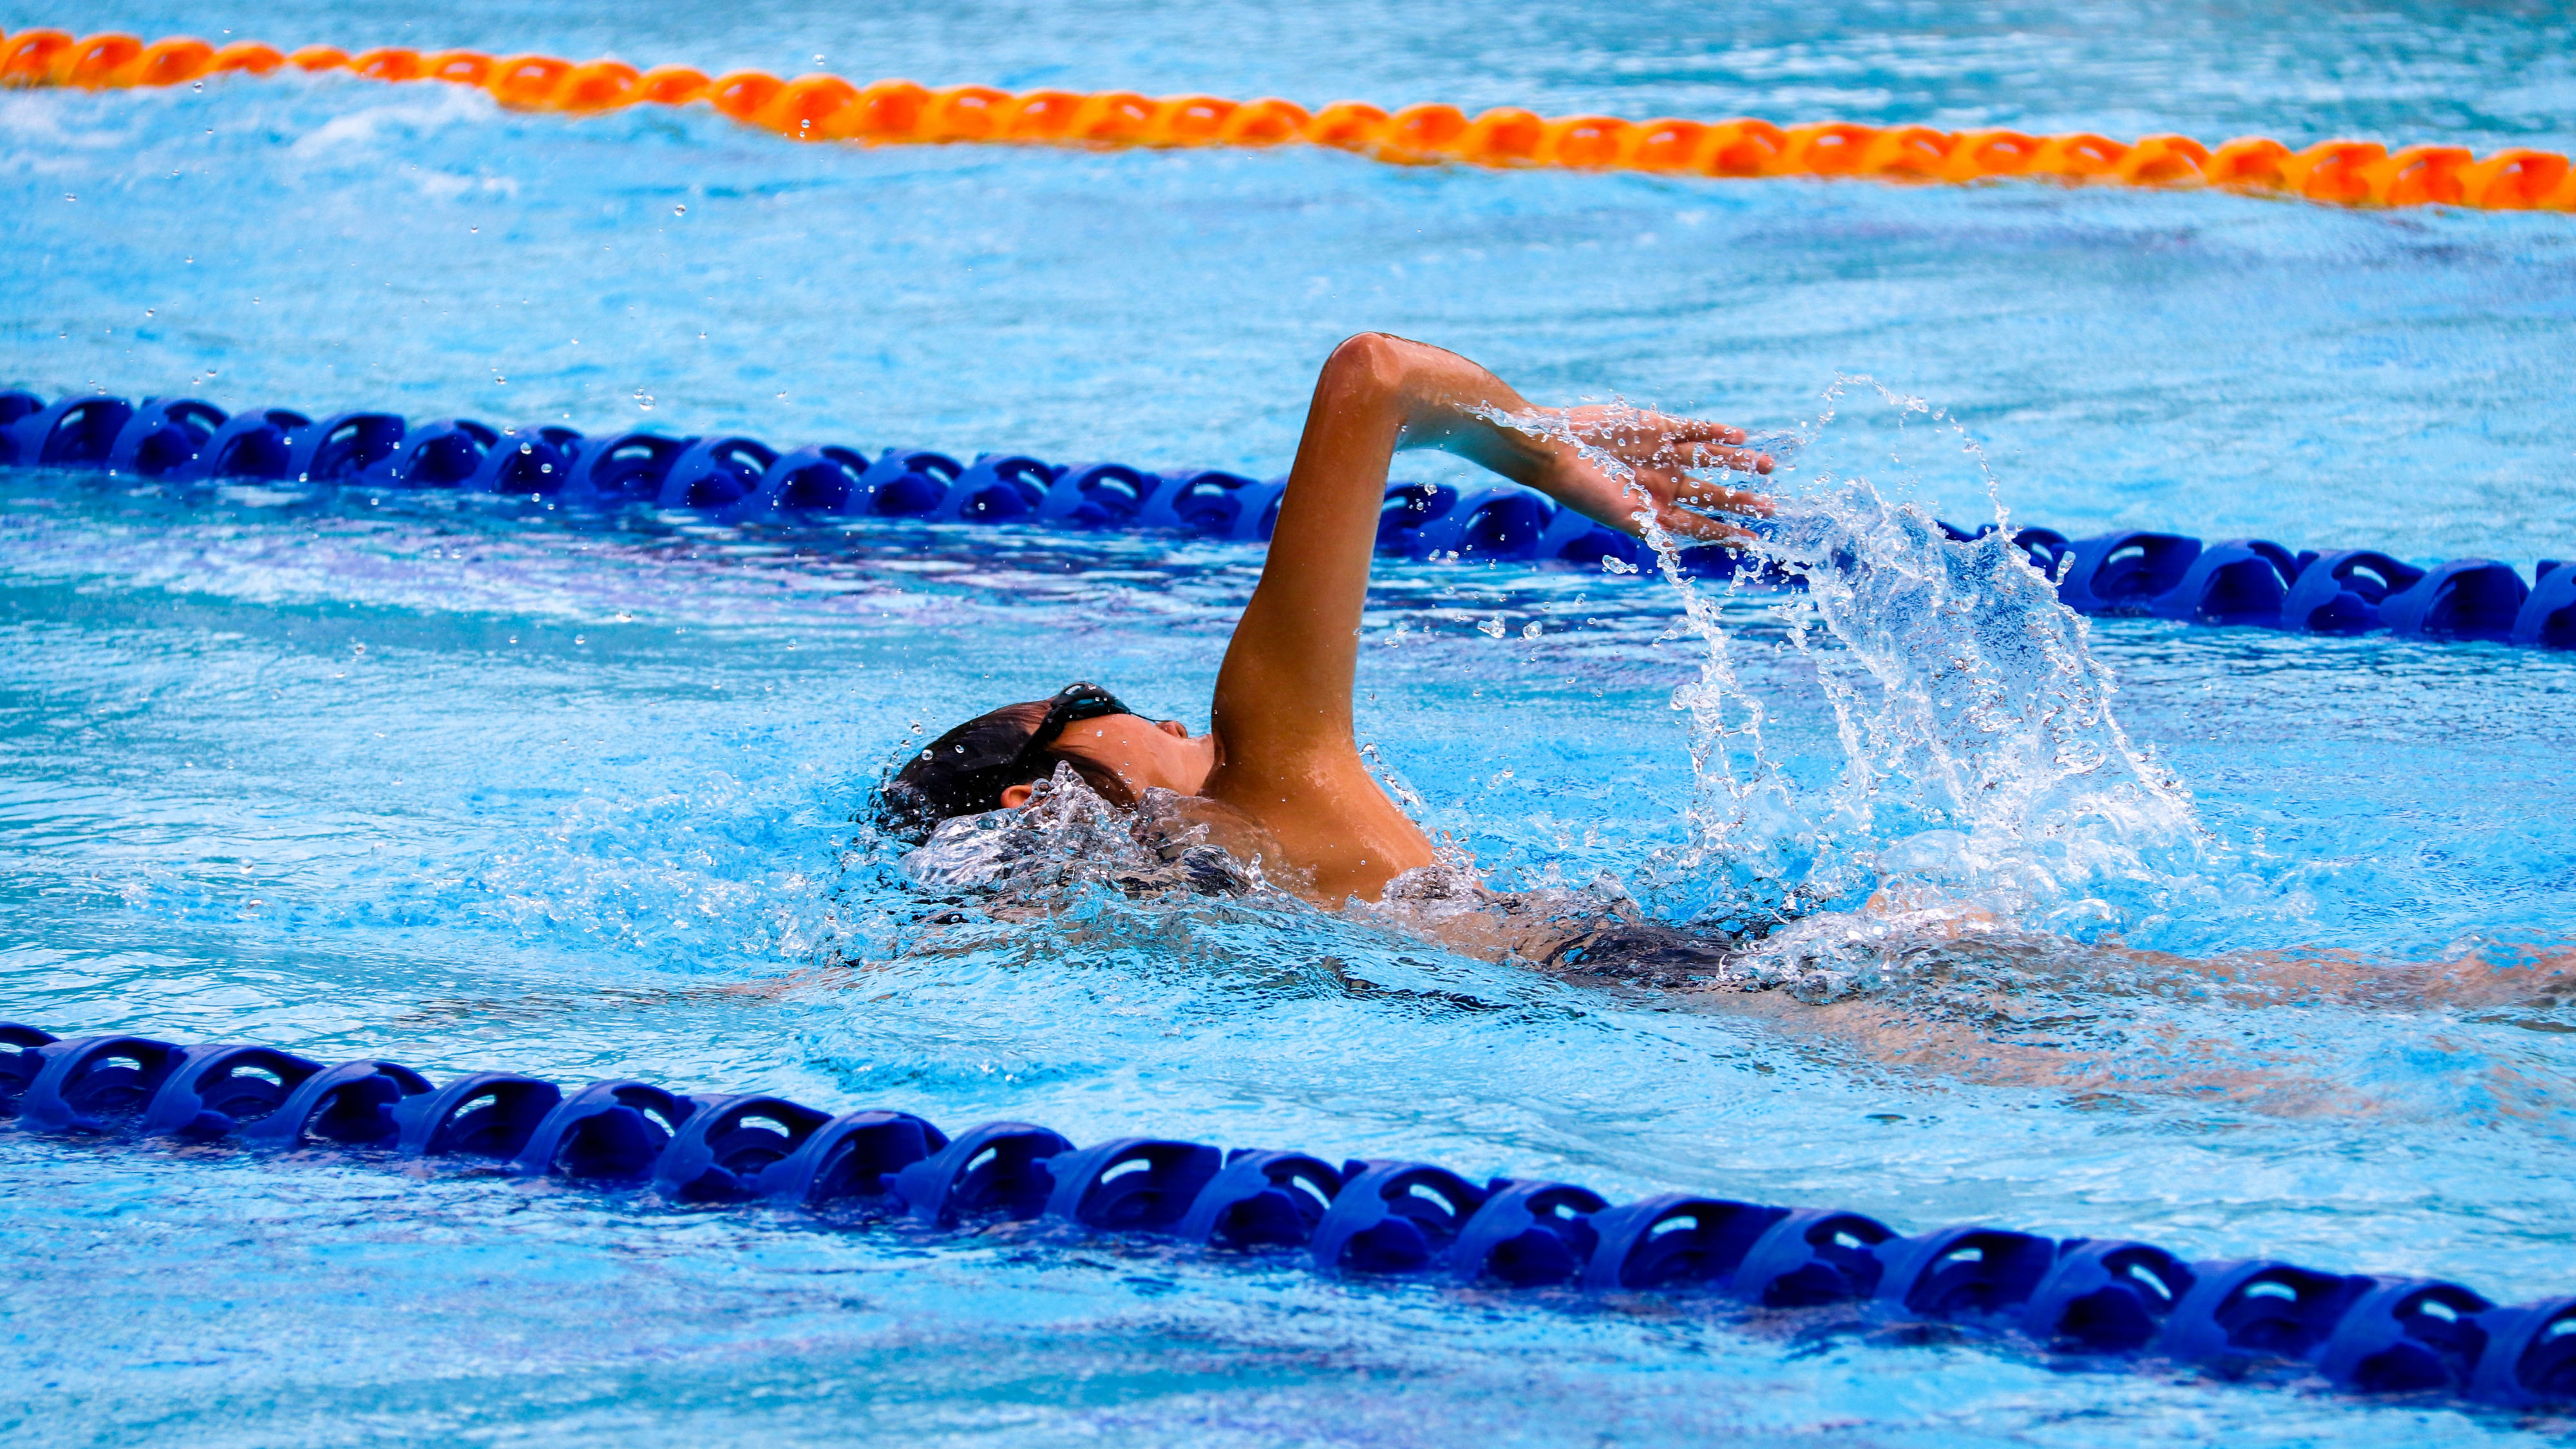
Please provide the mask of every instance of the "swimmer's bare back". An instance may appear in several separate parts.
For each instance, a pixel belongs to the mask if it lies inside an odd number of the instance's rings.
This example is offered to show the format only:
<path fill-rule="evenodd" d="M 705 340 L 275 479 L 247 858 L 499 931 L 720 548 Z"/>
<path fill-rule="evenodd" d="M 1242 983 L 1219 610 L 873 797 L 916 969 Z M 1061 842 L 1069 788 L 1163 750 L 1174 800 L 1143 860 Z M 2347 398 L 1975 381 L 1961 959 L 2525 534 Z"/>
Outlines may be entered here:
<path fill-rule="evenodd" d="M 1193 740 L 1180 727 L 1121 716 L 1068 728 L 1063 740 L 1140 788 L 1157 785 L 1204 799 L 1212 838 L 1320 903 L 1377 899 L 1390 879 L 1435 861 L 1432 845 L 1371 777 L 1358 752 L 1351 709 L 1359 635 L 1390 461 L 1400 448 L 1438 448 L 1468 459 L 1612 527 L 1638 535 L 1647 516 L 1678 539 L 1727 542 L 1745 534 L 1713 513 L 1767 514 L 1764 497 L 1692 478 L 1692 471 L 1769 472 L 1771 458 L 1745 450 L 1740 428 L 1614 406 L 1538 408 L 1487 370 L 1446 350 L 1382 334 L 1362 334 L 1339 344 L 1320 372 L 1259 585 L 1233 633 L 1214 692 L 1211 734 Z M 1495 417 L 1507 415 L 1540 431 L 1504 426 Z"/>

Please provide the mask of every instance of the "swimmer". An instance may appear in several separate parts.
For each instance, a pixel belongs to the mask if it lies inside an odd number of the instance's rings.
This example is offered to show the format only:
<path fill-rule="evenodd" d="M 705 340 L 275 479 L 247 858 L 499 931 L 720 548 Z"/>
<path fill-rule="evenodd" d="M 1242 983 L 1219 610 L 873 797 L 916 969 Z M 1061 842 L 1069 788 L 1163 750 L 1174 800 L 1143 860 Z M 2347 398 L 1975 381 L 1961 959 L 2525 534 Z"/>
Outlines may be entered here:
<path fill-rule="evenodd" d="M 1768 514 L 1771 504 L 1759 493 L 1702 482 L 1694 472 L 1769 473 L 1773 459 L 1746 449 L 1743 429 L 1616 406 L 1538 408 L 1480 365 L 1435 347 L 1373 332 L 1343 341 L 1321 367 L 1258 586 L 1234 630 L 1214 688 L 1208 733 L 1193 736 L 1180 721 L 1142 717 L 1099 686 L 1077 683 L 1046 699 L 1003 706 L 942 734 L 884 784 L 877 817 L 889 834 L 917 843 L 948 820 L 1026 809 L 1063 766 L 1113 806 L 1159 808 L 1270 881 L 1323 905 L 1379 901 L 1393 881 L 1439 863 L 1433 844 L 1372 777 L 1357 748 L 1352 703 L 1359 634 L 1391 458 L 1400 449 L 1436 448 L 1464 457 L 1604 524 L 1637 535 L 1646 516 L 1678 540 L 1738 545 L 1749 536 L 1733 518 Z"/>

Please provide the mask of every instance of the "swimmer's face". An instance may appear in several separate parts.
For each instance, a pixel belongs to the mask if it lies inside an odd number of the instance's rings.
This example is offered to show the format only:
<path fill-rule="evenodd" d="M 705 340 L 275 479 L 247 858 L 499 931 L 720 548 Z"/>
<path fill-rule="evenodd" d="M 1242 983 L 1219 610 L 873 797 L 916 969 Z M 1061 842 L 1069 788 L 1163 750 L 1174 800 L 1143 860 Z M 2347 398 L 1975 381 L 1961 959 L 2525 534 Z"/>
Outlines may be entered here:
<path fill-rule="evenodd" d="M 1056 752 L 1078 758 L 1113 776 L 1125 789 L 1126 798 L 1112 803 L 1132 806 L 1148 788 L 1160 788 L 1191 796 L 1200 795 L 1216 763 L 1214 735 L 1190 736 L 1180 721 L 1151 721 L 1129 713 L 1076 722 L 1065 728 L 1052 747 Z M 1026 784 L 1006 787 L 999 798 L 1006 809 L 1026 805 L 1033 788 Z"/>

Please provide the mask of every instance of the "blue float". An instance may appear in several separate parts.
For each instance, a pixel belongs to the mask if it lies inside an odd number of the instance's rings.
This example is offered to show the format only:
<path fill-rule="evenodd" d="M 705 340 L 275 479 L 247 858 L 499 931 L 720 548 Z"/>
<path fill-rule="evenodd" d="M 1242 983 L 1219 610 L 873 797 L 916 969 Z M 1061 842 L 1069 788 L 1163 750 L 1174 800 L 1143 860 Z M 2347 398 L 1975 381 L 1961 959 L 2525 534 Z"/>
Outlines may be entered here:
<path fill-rule="evenodd" d="M 406 1157 L 474 1156 L 508 1161 L 517 1157 L 563 1095 L 551 1081 L 504 1072 L 473 1073 L 435 1092 L 406 1097 L 394 1106 L 393 1115 L 398 1127 L 396 1149 Z"/>
<path fill-rule="evenodd" d="M 2465 1391 L 2489 1336 L 2480 1319 L 2496 1305 L 2465 1286 L 2438 1280 L 2378 1279 L 2340 1317 L 2318 1356 L 2319 1371 L 2338 1388 L 2365 1394 Z"/>
<path fill-rule="evenodd" d="M 151 1038 L 111 1034 L 35 1045 L 33 1052 L 43 1062 L 18 1100 L 17 1121 L 39 1131 L 106 1133 L 131 1125 L 145 1111 L 155 1093 L 183 1059 L 181 1047 Z"/>
<path fill-rule="evenodd" d="M 1025 1123 L 1003 1121 L 982 1124 L 963 1133 L 938 1151 L 893 1175 L 892 1188 L 915 1220 L 939 1228 L 955 1227 L 962 1221 L 998 1217 L 1015 1220 L 1034 1218 L 1044 1211 L 1055 1186 L 1046 1160 L 1073 1151 L 1073 1143 L 1049 1129 Z"/>
<path fill-rule="evenodd" d="M 650 1167 L 651 1185 L 666 1198 L 678 1202 L 728 1203 L 748 1201 L 765 1195 L 764 1175 L 789 1158 L 831 1120 L 827 1113 L 773 1096 L 744 1094 L 697 1101 Z"/>
<path fill-rule="evenodd" d="M 1885 1267 L 1875 1295 L 1883 1311 L 1899 1319 L 2000 1325 L 2018 1318 L 2054 1266 L 2059 1246 L 2055 1241 L 2025 1233 L 1980 1225 L 1962 1225 L 1911 1238 L 1892 1239 L 1872 1246 L 1872 1253 Z"/>
<path fill-rule="evenodd" d="M 592 1084 L 562 1099 L 538 1124 L 510 1160 L 510 1171 L 529 1177 L 560 1176 L 577 1180 L 636 1182 L 650 1179 L 655 1165 L 696 1106 L 690 1099 L 641 1081 L 619 1080 Z"/>
<path fill-rule="evenodd" d="M 735 435 L 698 440 L 677 458 L 664 476 L 654 500 L 659 507 L 672 510 L 723 511 L 758 493 L 766 474 L 779 458 L 776 451 L 758 440 Z"/>
<path fill-rule="evenodd" d="M 862 474 L 857 494 L 846 511 L 861 515 L 895 517 L 923 517 L 944 504 L 951 486 L 966 470 L 956 459 L 934 451 L 899 448 L 882 453 Z"/>
<path fill-rule="evenodd" d="M 170 1135 L 202 1140 L 218 1139 L 274 1114 L 303 1082 L 322 1071 L 319 1063 L 266 1046 L 214 1044 L 187 1048 L 154 1093 L 137 1129 L 144 1135 Z"/>
<path fill-rule="evenodd" d="M 1174 1226 L 1173 1235 L 1193 1244 L 1243 1251 L 1265 1247 L 1306 1247 L 1342 1185 L 1340 1172 L 1320 1159 L 1293 1152 L 1239 1148 L 1228 1156 L 1224 1168 L 1203 1187 L 1188 1211 Z"/>
<path fill-rule="evenodd" d="M 249 1146 L 291 1150 L 314 1142 L 346 1147 L 395 1148 L 400 1142 L 402 1127 L 397 1108 L 410 1099 L 435 1094 L 431 1082 L 407 1066 L 378 1060 L 364 1059 L 335 1065 L 306 1077 L 274 1112 L 240 1129 L 236 1135 Z"/>
<path fill-rule="evenodd" d="M 2240 1373 L 2267 1360 L 2301 1362 L 2311 1359 L 2332 1335 L 2340 1319 L 2371 1286 L 2371 1278 L 2334 1274 L 2275 1261 L 2256 1260 L 2200 1264 L 2198 1281 L 2168 1319 L 2160 1346 L 2174 1358 L 2214 1365 L 2224 1372 Z"/>
<path fill-rule="evenodd" d="M 406 423 L 401 417 L 386 413 L 354 412 L 333 416 L 292 431 L 283 476 L 295 482 L 332 483 L 359 480 L 397 454 L 406 435 Z"/>
<path fill-rule="evenodd" d="M 1608 1209 L 1595 1217 L 1592 1224 L 1599 1240 L 1582 1278 L 1582 1286 L 1593 1291 L 1695 1288 L 1721 1289 L 1731 1284 L 1749 1251 L 1772 1226 L 1788 1215 L 1788 1209 L 1678 1193 L 1667 1193 Z"/>
<path fill-rule="evenodd" d="M 2523 647 L 2576 648 L 2576 565 L 2555 560 L 2540 560 L 2537 569 L 2538 582 L 2527 597 L 2513 625 L 2509 642 Z"/>
<path fill-rule="evenodd" d="M 814 1209 L 843 1208 L 886 1214 L 901 1210 L 902 1200 L 894 1195 L 893 1176 L 951 1145 L 941 1129 L 910 1113 L 883 1110 L 863 1110 L 838 1116 L 813 1131 L 789 1157 L 762 1172 L 758 1184 L 765 1198 Z"/>
<path fill-rule="evenodd" d="M 0 1023 L 0 1045 L 10 1049 L 0 1053 L 0 1120 L 17 1117 L 19 1101 L 44 1068 L 45 1059 L 36 1049 L 54 1042 L 57 1038 L 38 1029 L 15 1023 Z"/>
<path fill-rule="evenodd" d="M 1875 1296 L 1886 1267 L 1875 1250 L 1898 1236 L 1884 1224 L 1862 1214 L 1832 1210 L 1801 1209 L 1782 1214 L 1747 1251 L 1729 1286 L 1736 1296 L 1769 1308 L 1809 1307 L 1867 1299 Z"/>
<path fill-rule="evenodd" d="M 1488 1195 L 1443 1254 L 1442 1265 L 1448 1277 L 1466 1284 L 1492 1282 L 1515 1288 L 1571 1282 L 1583 1274 L 1599 1245 L 1599 1234 L 1592 1219 L 1609 1205 L 1589 1188 L 1558 1182 L 1521 1182 L 1498 1180 L 1488 1185 Z"/>
<path fill-rule="evenodd" d="M 1328 1273 L 1403 1274 L 1429 1268 L 1458 1237 L 1487 1194 L 1449 1170 L 1420 1162 L 1366 1160 L 1344 1163 L 1342 1186 L 1313 1233 L 1308 1247 L 1315 1266 Z"/>
<path fill-rule="evenodd" d="M 226 413 L 210 404 L 194 399 L 147 399 L 120 429 L 103 463 L 111 473 L 156 478 L 172 475 L 193 462 L 210 439 L 228 421 Z"/>
<path fill-rule="evenodd" d="M 2061 1245 L 2056 1264 L 2031 1294 L 2022 1314 L 2021 1331 L 2037 1342 L 2064 1353 L 2119 1354 L 2141 1351 L 2161 1334 L 2165 1323 L 2198 1281 L 2198 1273 L 2167 1251 L 2155 1245 L 2131 1241 L 2071 1239 Z"/>
<path fill-rule="evenodd" d="M 2075 541 L 2057 585 L 2060 599 L 2076 611 L 2089 614 L 2145 613 L 2157 599 L 2173 592 L 2203 548 L 2199 541 L 2188 536 L 2140 531 L 2124 531 Z"/>
<path fill-rule="evenodd" d="M 2380 605 L 2380 622 L 2395 635 L 2442 639 L 2504 642 L 2510 639 L 2530 588 L 2511 567 L 2490 560 L 2470 559 L 2443 562 L 2403 590 L 2388 596 Z"/>
<path fill-rule="evenodd" d="M 1185 1218 L 1206 1186 L 1218 1175 L 1224 1163 L 1221 1150 L 1208 1144 L 1130 1136 L 1048 1158 L 1045 1166 L 1053 1185 L 1044 1212 L 1049 1217 L 1091 1229 L 1109 1231 L 1167 1232 Z"/>
<path fill-rule="evenodd" d="M 2149 602 L 2147 612 L 2154 617 L 2219 626 L 2245 625 L 2278 626 L 2290 588 L 2299 573 L 2297 559 L 2283 546 L 2263 540 L 2237 539 L 2201 548 L 2173 588 Z"/>

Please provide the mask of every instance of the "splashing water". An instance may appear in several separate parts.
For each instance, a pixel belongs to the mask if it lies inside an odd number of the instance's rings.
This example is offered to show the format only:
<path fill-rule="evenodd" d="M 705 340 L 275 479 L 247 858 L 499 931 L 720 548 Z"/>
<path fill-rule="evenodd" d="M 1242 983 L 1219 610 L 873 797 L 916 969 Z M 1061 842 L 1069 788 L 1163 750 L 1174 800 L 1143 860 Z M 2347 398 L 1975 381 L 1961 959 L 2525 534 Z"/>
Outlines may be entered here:
<path fill-rule="evenodd" d="M 1634 470 L 1557 416 L 1496 419 L 1573 445 L 1598 467 L 1628 480 L 1641 528 L 1703 649 L 1695 678 L 1675 691 L 1674 707 L 1689 713 L 1694 783 L 1687 844 L 1652 863 L 1653 886 L 1701 919 L 1790 916 L 1865 905 L 1880 923 L 1960 922 L 2088 936 L 2130 928 L 2197 884 L 2216 844 L 2197 822 L 2185 784 L 2124 734 L 2110 706 L 2113 678 L 2087 650 L 2087 627 L 2015 543 L 1999 503 L 1994 532 L 1959 542 L 1917 505 L 1887 496 L 1866 477 L 1820 468 L 1774 474 L 1775 512 L 1746 550 L 1766 563 L 1720 583 L 1692 578 Z M 1801 782 L 1765 745 L 1766 702 L 1743 682 L 1732 653 L 1748 644 L 1729 624 L 1729 597 L 1784 581 L 1798 587 L 1768 600 L 1791 648 L 1811 664 L 1835 721 L 1842 764 L 1832 780 Z M 1974 443 L 1956 423 L 1860 377 L 1839 379 L 1802 449 L 1822 439 L 1851 387 L 1864 383 L 1905 421 L 1926 415 L 1949 431 L 1994 498 L 1994 481 Z"/>

